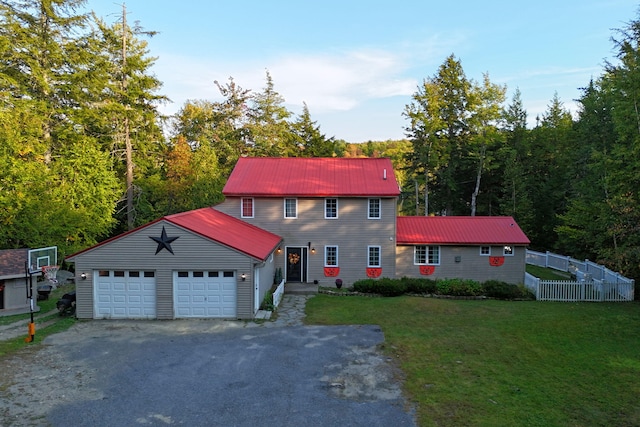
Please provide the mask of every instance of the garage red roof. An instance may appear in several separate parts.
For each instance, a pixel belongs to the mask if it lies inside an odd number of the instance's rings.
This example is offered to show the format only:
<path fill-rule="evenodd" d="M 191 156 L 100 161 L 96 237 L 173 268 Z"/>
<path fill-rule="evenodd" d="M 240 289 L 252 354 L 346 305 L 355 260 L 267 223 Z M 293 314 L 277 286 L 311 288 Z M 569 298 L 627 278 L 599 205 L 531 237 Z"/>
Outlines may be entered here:
<path fill-rule="evenodd" d="M 309 197 L 344 196 L 363 197 L 397 197 L 400 193 L 391 161 L 385 158 L 280 158 L 247 157 L 239 159 L 223 190 L 224 196 L 253 196 L 276 197 L 288 196 Z"/>
<path fill-rule="evenodd" d="M 205 237 L 232 248 L 258 259 L 263 260 L 267 258 L 281 242 L 282 238 L 270 232 L 235 218 L 209 207 L 163 217 L 165 220 Z"/>
<path fill-rule="evenodd" d="M 406 244 L 410 245 L 421 244 L 464 245 L 503 244 L 528 245 L 530 241 L 512 217 L 482 216 L 407 216 L 397 218 L 397 244 Z"/>
<path fill-rule="evenodd" d="M 209 207 L 176 214 L 169 215 L 106 240 L 92 247 L 85 249 L 67 257 L 66 260 L 73 262 L 76 256 L 138 231 L 163 220 L 174 224 L 204 237 L 212 240 L 260 260 L 265 260 L 282 241 L 281 237 L 267 231 L 218 211 Z"/>

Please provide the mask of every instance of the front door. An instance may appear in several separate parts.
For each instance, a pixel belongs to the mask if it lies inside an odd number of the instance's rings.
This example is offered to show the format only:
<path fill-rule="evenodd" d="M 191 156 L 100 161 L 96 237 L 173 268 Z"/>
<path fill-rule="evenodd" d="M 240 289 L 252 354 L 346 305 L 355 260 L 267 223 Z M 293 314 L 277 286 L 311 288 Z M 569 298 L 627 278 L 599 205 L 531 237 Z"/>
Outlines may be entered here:
<path fill-rule="evenodd" d="M 288 247 L 286 251 L 286 282 L 306 282 L 307 247 Z"/>

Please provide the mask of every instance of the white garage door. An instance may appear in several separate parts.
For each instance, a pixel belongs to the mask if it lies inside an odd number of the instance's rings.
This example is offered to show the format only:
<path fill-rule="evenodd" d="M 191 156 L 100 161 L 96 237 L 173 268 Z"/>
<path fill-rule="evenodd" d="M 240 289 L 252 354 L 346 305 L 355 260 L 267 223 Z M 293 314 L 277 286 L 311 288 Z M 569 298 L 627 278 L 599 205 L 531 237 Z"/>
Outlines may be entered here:
<path fill-rule="evenodd" d="M 234 271 L 176 271 L 174 275 L 174 309 L 176 318 L 232 318 L 236 316 L 236 304 L 237 298 L 236 279 Z"/>
<path fill-rule="evenodd" d="M 124 271 L 120 270 L 112 271 L 103 270 L 95 273 L 94 298 L 95 303 L 94 318 L 98 319 L 107 318 L 136 319 L 156 319 L 156 280 L 154 271 Z"/>

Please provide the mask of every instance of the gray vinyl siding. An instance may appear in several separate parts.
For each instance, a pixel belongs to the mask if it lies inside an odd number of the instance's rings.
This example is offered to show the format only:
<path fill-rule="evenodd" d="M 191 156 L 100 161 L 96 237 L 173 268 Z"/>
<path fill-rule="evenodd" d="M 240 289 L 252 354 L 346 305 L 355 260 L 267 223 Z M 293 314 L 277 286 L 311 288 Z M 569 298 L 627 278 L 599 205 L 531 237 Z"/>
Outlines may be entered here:
<path fill-rule="evenodd" d="M 157 319 L 173 319 L 173 270 L 235 270 L 237 282 L 237 318 L 253 318 L 253 279 L 252 268 L 256 260 L 251 257 L 187 231 L 168 222 L 161 221 L 75 256 L 71 261 L 75 262 L 77 302 L 77 318 L 94 318 L 93 283 L 93 271 L 104 270 L 139 270 L 154 271 L 156 280 Z M 180 237 L 171 243 L 174 254 L 162 249 L 156 256 L 157 243 L 149 237 L 159 237 L 164 226 L 169 237 Z M 246 273 L 246 280 L 242 282 L 240 278 L 241 273 Z M 82 272 L 87 274 L 86 280 L 81 279 Z"/>
<path fill-rule="evenodd" d="M 0 282 L 4 282 L 4 310 L 13 310 L 24 309 L 28 311 L 30 310 L 30 303 L 26 298 L 27 292 L 26 277 L 22 277 L 18 278 L 1 279 Z M 34 275 L 32 279 L 32 292 L 34 303 L 35 304 L 37 300 L 37 282 L 38 276 Z M 41 283 L 45 284 L 46 282 Z"/>
<path fill-rule="evenodd" d="M 335 284 L 335 278 L 324 276 L 324 249 L 325 245 L 338 246 L 339 250 L 338 262 L 340 269 L 339 277 L 348 285 L 356 280 L 366 278 L 366 272 L 368 256 L 368 246 L 381 246 L 382 277 L 396 277 L 395 237 L 396 233 L 396 198 L 381 198 L 381 219 L 368 219 L 368 198 L 338 198 L 338 219 L 325 219 L 325 198 L 297 198 L 297 219 L 284 219 L 284 205 L 283 198 L 264 198 L 254 197 L 254 218 L 240 218 L 241 197 L 229 197 L 222 203 L 214 207 L 218 210 L 269 231 L 283 237 L 282 252 L 275 254 L 275 266 L 286 270 L 285 247 L 309 247 L 307 282 L 318 280 L 320 285 L 328 286 Z M 310 248 L 315 248 L 315 254 L 311 253 Z"/>
<path fill-rule="evenodd" d="M 422 277 L 434 279 L 445 278 L 462 278 L 475 280 L 481 282 L 488 280 L 498 280 L 514 284 L 520 284 L 524 282 L 526 248 L 522 246 L 514 246 L 514 256 L 504 256 L 504 264 L 498 267 L 490 266 L 489 261 L 489 256 L 480 256 L 480 246 L 446 246 L 440 245 L 440 265 L 435 266 L 434 274 L 427 276 L 421 276 L 418 265 L 414 265 L 414 246 L 397 246 L 396 268 L 398 277 Z M 503 256 L 503 246 L 492 246 L 490 255 L 497 256 Z M 456 256 L 460 261 L 456 263 Z"/>

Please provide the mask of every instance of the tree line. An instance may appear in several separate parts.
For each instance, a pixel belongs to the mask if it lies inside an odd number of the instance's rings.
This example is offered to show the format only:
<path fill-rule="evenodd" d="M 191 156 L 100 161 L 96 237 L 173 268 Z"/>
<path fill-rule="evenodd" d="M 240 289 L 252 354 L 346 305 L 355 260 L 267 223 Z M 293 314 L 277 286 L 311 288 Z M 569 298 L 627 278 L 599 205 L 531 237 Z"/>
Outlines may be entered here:
<path fill-rule="evenodd" d="M 169 99 L 161 93 L 162 83 L 150 72 L 154 62 L 145 40 L 155 34 L 127 21 L 125 9 L 117 22 L 109 23 L 92 13 L 82 13 L 86 0 L 25 0 L 0 3 L 0 248 L 58 246 L 65 255 L 167 214 L 216 204 L 222 200 L 222 188 L 239 156 L 333 157 L 389 157 L 393 161 L 402 190 L 398 211 L 410 215 L 512 215 L 530 238 L 534 249 L 557 251 L 578 258 L 589 258 L 631 277 L 640 277 L 640 211 L 638 201 L 638 153 L 640 145 L 640 20 L 632 21 L 612 36 L 616 57 L 605 65 L 601 76 L 583 84 L 577 114 L 573 118 L 556 94 L 531 128 L 518 89 L 508 101 L 505 86 L 492 83 L 487 73 L 479 81 L 466 77 L 461 60 L 451 55 L 419 85 L 401 114 L 406 118 L 406 140 L 353 144 L 323 134 L 306 104 L 298 116 L 287 109 L 268 71 L 265 75 L 265 86 L 257 91 L 243 88 L 231 77 L 215 84 L 221 96 L 219 101 L 189 100 L 171 117 L 162 117 L 158 108 Z"/>

